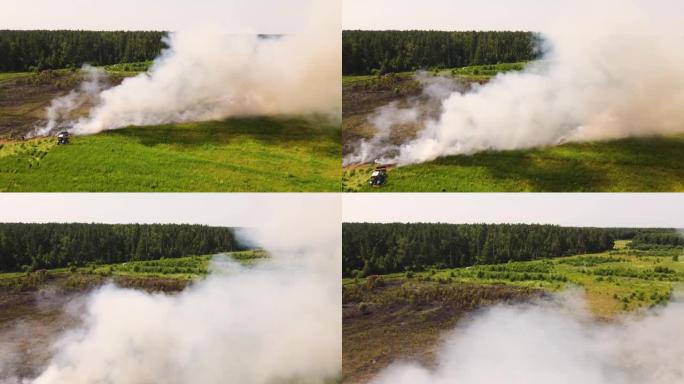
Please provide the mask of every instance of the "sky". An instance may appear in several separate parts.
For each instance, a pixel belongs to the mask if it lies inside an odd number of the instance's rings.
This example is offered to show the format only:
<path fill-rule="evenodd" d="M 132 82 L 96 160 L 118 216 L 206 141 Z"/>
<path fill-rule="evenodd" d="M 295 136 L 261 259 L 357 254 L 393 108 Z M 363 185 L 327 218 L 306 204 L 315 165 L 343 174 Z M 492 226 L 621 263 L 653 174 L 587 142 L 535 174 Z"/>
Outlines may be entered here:
<path fill-rule="evenodd" d="M 11 194 L 0 194 L 0 222 L 31 222 L 42 223 L 46 222 L 121 223 L 180 223 L 238 227 L 256 227 L 266 221 L 272 221 L 286 217 L 308 217 L 322 214 L 339 216 L 341 212 L 339 196 L 332 194 L 299 193 L 257 194 L 231 193 L 227 194 L 198 193 L 65 193 L 33 193 Z"/>
<path fill-rule="evenodd" d="M 452 0 L 343 0 L 343 15 L 342 24 L 344 29 L 384 30 L 389 29 L 405 30 L 409 29 L 458 30 L 511 30 L 542 31 L 546 30 L 546 25 L 567 11 L 561 4 L 570 2 L 574 5 L 585 2 L 586 12 L 591 12 L 592 1 L 604 2 L 613 1 L 617 9 L 631 0 Z M 681 25 L 684 11 L 681 0 L 632 0 L 649 17 L 662 23 L 674 26 Z"/>
<path fill-rule="evenodd" d="M 0 0 L 0 29 L 75 29 L 98 30 L 158 30 L 171 31 L 215 24 L 235 33 L 285 33 L 296 32 L 301 25 L 306 25 L 305 18 L 314 17 L 309 10 L 313 7 L 306 6 L 321 0 L 127 0 L 107 1 L 97 0 Z"/>
<path fill-rule="evenodd" d="M 296 220 L 339 219 L 346 222 L 434 222 L 457 223 L 540 223 L 572 226 L 667 227 L 684 228 L 684 193 L 632 194 L 578 193 L 574 194 L 538 193 L 468 193 L 445 194 L 417 193 L 349 194 L 315 193 L 229 193 L 144 193 L 96 193 L 25 193 L 21 194 L 0 194 L 0 222 L 171 223 L 184 223 L 220 226 L 253 227 L 288 215 Z"/>
<path fill-rule="evenodd" d="M 623 227 L 667 227 L 684 228 L 684 194 L 630 194 L 626 193 L 614 194 L 603 193 L 591 194 L 585 193 L 567 194 L 545 193 L 488 193 L 478 194 L 464 193 L 434 194 L 424 193 L 416 194 L 386 193 L 384 194 L 344 194 L 343 199 L 343 221 L 348 222 L 432 222 L 455 223 L 534 223 L 570 226 Z"/>

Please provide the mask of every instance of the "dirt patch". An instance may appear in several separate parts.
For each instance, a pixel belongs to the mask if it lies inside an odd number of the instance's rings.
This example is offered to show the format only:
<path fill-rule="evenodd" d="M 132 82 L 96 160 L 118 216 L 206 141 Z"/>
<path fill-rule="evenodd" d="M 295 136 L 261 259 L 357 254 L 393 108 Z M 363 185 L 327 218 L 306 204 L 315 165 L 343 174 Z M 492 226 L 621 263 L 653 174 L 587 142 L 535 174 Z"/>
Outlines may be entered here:
<path fill-rule="evenodd" d="M 0 81 L 0 138 L 20 139 L 45 119 L 45 110 L 53 99 L 67 94 L 78 86 L 84 78 L 80 72 L 61 71 L 45 71 L 14 79 Z M 126 77 L 118 74 L 109 74 L 107 81 L 107 87 L 118 85 Z M 85 115 L 92 105 L 86 105 L 75 113 L 80 116 Z"/>
<path fill-rule="evenodd" d="M 372 282 L 368 280 L 362 283 L 343 286 L 343 382 L 348 383 L 367 383 L 377 374 L 393 362 L 404 360 L 417 362 L 429 366 L 434 366 L 438 349 L 446 332 L 452 330 L 463 316 L 487 305 L 522 301 L 543 294 L 537 290 L 499 285 L 484 285 L 436 282 L 412 279 L 395 279 L 386 281 L 379 278 Z"/>
<path fill-rule="evenodd" d="M 398 145 L 416 137 L 417 132 L 423 129 L 425 121 L 438 118 L 441 110 L 441 101 L 427 96 L 423 94 L 423 85 L 411 74 L 389 74 L 349 84 L 343 87 L 343 119 L 342 123 L 343 135 L 343 154 L 347 155 L 353 152 L 361 139 L 369 139 L 374 136 L 376 128 L 371 123 L 369 119 L 378 109 L 394 102 L 397 108 L 406 108 L 413 107 L 418 113 L 420 117 L 417 123 L 400 124 L 393 127 L 388 143 Z M 478 81 L 458 78 L 452 80 L 465 90 L 469 89 L 482 82 Z"/>

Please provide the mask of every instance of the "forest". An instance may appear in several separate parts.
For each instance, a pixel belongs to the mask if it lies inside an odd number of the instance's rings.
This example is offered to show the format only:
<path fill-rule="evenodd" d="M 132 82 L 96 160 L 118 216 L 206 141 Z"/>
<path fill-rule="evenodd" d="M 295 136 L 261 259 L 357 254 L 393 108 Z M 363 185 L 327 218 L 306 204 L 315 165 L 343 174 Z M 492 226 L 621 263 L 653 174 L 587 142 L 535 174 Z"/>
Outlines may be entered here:
<path fill-rule="evenodd" d="M 86 63 L 93 65 L 104 65 L 151 60 L 157 57 L 166 46 L 163 40 L 166 32 L 144 31 L 82 31 L 60 30 L 56 31 L 40 30 L 23 31 L 7 30 L 0 30 L 0 71 L 9 72 L 32 71 L 39 71 L 47 69 L 72 68 L 80 67 Z"/>
<path fill-rule="evenodd" d="M 643 231 L 637 234 L 632 240 L 630 247 L 638 249 L 641 248 L 666 247 L 684 247 L 684 237 L 681 232 L 674 230 L 655 230 L 651 231 Z"/>
<path fill-rule="evenodd" d="M 426 268 L 445 268 L 464 267 L 481 264 L 505 263 L 509 261 L 523 261 L 611 250 L 616 239 L 631 239 L 638 235 L 638 229 L 571 227 L 564 227 L 553 225 L 513 224 L 461 224 L 415 223 L 407 224 L 343 223 L 343 273 L 345 277 L 362 276 L 407 271 L 420 271 Z"/>
<path fill-rule="evenodd" d="M 533 60 L 541 55 L 539 35 L 529 32 L 478 32 L 474 31 L 464 32 L 424 31 L 372 31 L 348 30 L 343 32 L 343 75 L 358 75 L 379 74 L 435 68 L 450 68 L 490 64 L 517 62 Z"/>
<path fill-rule="evenodd" d="M 0 271 L 31 270 L 84 265 L 88 263 L 111 263 L 168 258 L 176 258 L 184 256 L 243 250 L 236 240 L 233 228 L 178 224 L 114 224 L 54 223 L 44 224 L 0 223 Z"/>

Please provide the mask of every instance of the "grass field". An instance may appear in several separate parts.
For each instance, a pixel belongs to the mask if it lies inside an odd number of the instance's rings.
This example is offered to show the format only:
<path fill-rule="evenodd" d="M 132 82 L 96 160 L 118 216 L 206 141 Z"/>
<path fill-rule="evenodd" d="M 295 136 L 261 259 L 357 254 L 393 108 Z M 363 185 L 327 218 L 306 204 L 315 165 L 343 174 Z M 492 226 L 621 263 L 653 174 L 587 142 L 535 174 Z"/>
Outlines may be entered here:
<path fill-rule="evenodd" d="M 682 248 L 643 250 L 636 250 L 626 247 L 627 241 L 617 241 L 615 249 L 607 252 L 524 262 L 512 262 L 505 264 L 475 266 L 464 268 L 434 270 L 383 275 L 382 280 L 387 281 L 396 280 L 406 283 L 413 281 L 430 282 L 434 284 L 464 284 L 507 285 L 556 292 L 573 287 L 583 288 L 589 310 L 598 317 L 611 317 L 622 312 L 648 308 L 668 302 L 675 288 L 680 289 L 684 287 L 680 285 L 684 280 L 684 256 L 679 257 L 683 252 Z M 356 279 L 346 278 L 343 282 L 344 287 L 367 283 L 367 279 Z"/>
<path fill-rule="evenodd" d="M 684 191 L 684 168 L 680 166 L 684 161 L 684 135 L 666 137 L 636 138 L 599 142 L 572 143 L 553 147 L 523 150 L 482 152 L 474 155 L 448 156 L 429 162 L 390 169 L 387 185 L 381 188 L 370 188 L 367 182 L 373 167 L 368 165 L 350 167 L 344 170 L 342 186 L 344 191 L 385 192 L 577 192 L 585 191 L 600 192 L 667 192 Z M 407 100 L 420 100 L 421 88 L 410 71 L 392 76 L 347 76 L 343 78 L 343 121 L 342 125 L 343 151 L 345 155 L 354 151 L 358 142 L 373 136 L 376 128 L 367 119 L 378 108 L 396 101 L 400 107 L 410 104 Z M 437 70 L 429 73 L 458 78 L 467 84 L 483 83 L 502 72 L 522 70 L 527 63 L 521 62 Z M 405 124 L 394 127 L 389 139 L 390 144 L 398 145 L 412 139 L 423 126 L 419 124 Z M 429 118 L 437 118 L 439 109 L 425 104 L 423 112 Z"/>
<path fill-rule="evenodd" d="M 340 127 L 322 118 L 238 118 L 221 121 L 155 126 L 131 127 L 90 136 L 75 137 L 69 145 L 57 146 L 54 138 L 0 143 L 0 191 L 275 191 L 340 191 L 341 166 Z"/>
<path fill-rule="evenodd" d="M 470 81 L 486 81 L 500 73 L 523 70 L 528 62 L 517 62 L 515 63 L 503 63 L 488 65 L 479 65 L 455 68 L 439 69 L 428 71 L 434 75 L 449 76 Z M 342 86 L 360 85 L 364 83 L 372 82 L 380 76 L 377 75 L 350 75 L 342 77 Z M 405 79 L 412 78 L 416 72 L 400 72 L 395 75 Z"/>
<path fill-rule="evenodd" d="M 56 282 L 63 288 L 82 289 L 102 283 L 106 278 L 129 285 L 155 288 L 160 281 L 167 283 L 176 281 L 177 285 L 165 283 L 165 287 L 182 289 L 190 281 L 204 277 L 209 273 L 212 259 L 215 255 L 199 255 L 178 258 L 171 258 L 156 260 L 134 261 L 112 264 L 94 264 L 80 267 L 58 268 L 27 273 L 23 272 L 0 272 L 0 288 L 17 291 L 31 290 L 39 288 L 45 283 Z M 248 250 L 245 251 L 226 253 L 225 257 L 236 261 L 245 266 L 252 265 L 269 256 L 263 250 Z"/>
<path fill-rule="evenodd" d="M 400 273 L 343 280 L 343 373 L 345 382 L 356 383 L 368 382 L 381 370 L 397 360 L 414 361 L 432 368 L 437 362 L 437 352 L 445 332 L 453 329 L 464 316 L 492 304 L 521 302 L 578 287 L 583 292 L 587 309 L 597 318 L 603 321 L 611 321 L 623 313 L 638 313 L 652 307 L 666 305 L 673 296 L 681 294 L 684 277 L 684 257 L 679 257 L 683 252 L 682 248 L 669 249 L 633 250 L 626 247 L 627 241 L 618 241 L 614 250 L 597 254 L 580 255 L 535 261 Z"/>
<path fill-rule="evenodd" d="M 343 187 L 344 191 L 415 192 L 493 192 L 500 191 L 517 192 L 532 191 L 536 192 L 589 191 L 631 192 L 684 191 L 684 136 L 673 137 L 633 138 L 613 141 L 574 143 L 553 147 L 537 149 L 478 153 L 480 154 L 445 157 L 431 162 L 390 169 L 387 184 L 381 188 L 371 188 L 366 184 L 373 166 L 363 166 L 345 170 L 343 177 Z"/>

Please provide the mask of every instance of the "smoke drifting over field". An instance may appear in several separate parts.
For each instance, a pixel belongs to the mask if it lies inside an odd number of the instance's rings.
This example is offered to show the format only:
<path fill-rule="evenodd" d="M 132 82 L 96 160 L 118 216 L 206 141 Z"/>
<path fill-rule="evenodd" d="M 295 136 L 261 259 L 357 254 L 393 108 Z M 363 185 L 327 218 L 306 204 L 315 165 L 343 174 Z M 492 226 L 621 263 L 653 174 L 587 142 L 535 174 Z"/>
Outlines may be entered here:
<path fill-rule="evenodd" d="M 423 122 L 424 128 L 416 137 L 397 148 L 384 145 L 380 139 L 373 149 L 365 148 L 363 152 L 379 154 L 374 159 L 401 165 L 429 161 L 442 156 L 474 153 L 485 150 L 505 150 L 554 145 L 568 141 L 599 140 L 684 132 L 684 51 L 680 50 L 681 30 L 668 30 L 659 26 L 657 20 L 649 20 L 644 12 L 632 1 L 611 0 L 598 2 L 581 1 L 561 1 L 558 6 L 565 7 L 564 20 L 550 20 L 550 27 L 542 31 L 548 45 L 545 56 L 540 61 L 530 65 L 522 72 L 501 74 L 485 85 L 477 85 L 469 92 L 454 92 L 443 99 L 440 117 Z M 383 136 L 387 128 L 380 126 L 378 135 Z"/>
<path fill-rule="evenodd" d="M 46 109 L 46 113 L 48 121 L 44 125 L 36 127 L 29 136 L 44 136 L 59 129 L 64 128 L 72 124 L 73 117 L 72 115 L 73 111 L 84 106 L 87 103 L 91 103 L 97 101 L 100 93 L 106 86 L 105 80 L 106 76 L 105 72 L 101 69 L 88 65 L 84 65 L 82 69 L 85 79 L 80 85 L 78 89 L 73 90 L 66 95 L 52 100 L 51 104 Z"/>
<path fill-rule="evenodd" d="M 567 303 L 563 306 L 537 305 L 499 306 L 471 319 L 449 337 L 440 354 L 437 368 L 432 370 L 413 364 L 399 364 L 389 367 L 374 380 L 374 384 L 444 384 L 448 383 L 471 384 L 494 383 L 529 384 L 564 383 L 609 384 L 664 384 L 679 383 L 684 380 L 684 368 L 681 359 L 684 354 L 684 334 L 680 331 L 684 317 L 684 303 L 676 302 L 641 319 L 627 318 L 618 324 L 597 323 L 584 314 L 582 310 Z"/>
<path fill-rule="evenodd" d="M 155 294 L 106 286 L 93 293 L 86 303 L 82 327 L 66 333 L 55 346 L 53 359 L 37 378 L 30 380 L 5 381 L 37 384 L 90 383 L 136 384 L 151 383 L 187 384 L 192 383 L 287 383 L 291 382 L 320 383 L 339 374 L 341 358 L 341 294 L 339 289 L 341 254 L 340 205 L 331 199 L 304 199 L 287 207 L 266 207 L 254 209 L 253 214 L 264 221 L 263 226 L 239 233 L 245 240 L 264 247 L 271 252 L 273 258 L 248 269 L 230 261 L 215 262 L 213 273 L 206 279 L 175 295 Z"/>
<path fill-rule="evenodd" d="M 170 34 L 166 42 L 169 47 L 156 61 L 148 72 L 125 80 L 118 86 L 102 92 L 99 96 L 99 104 L 91 110 L 88 117 L 72 122 L 74 134 L 90 134 L 131 125 L 143 125 L 220 119 L 235 116 L 295 114 L 323 114 L 338 118 L 341 110 L 341 40 L 339 34 L 339 6 L 330 1 L 324 4 L 314 5 L 315 9 L 303 11 L 311 13 L 310 25 L 303 27 L 301 32 L 281 36 L 261 37 L 255 35 L 234 35 L 218 28 L 189 29 Z"/>

